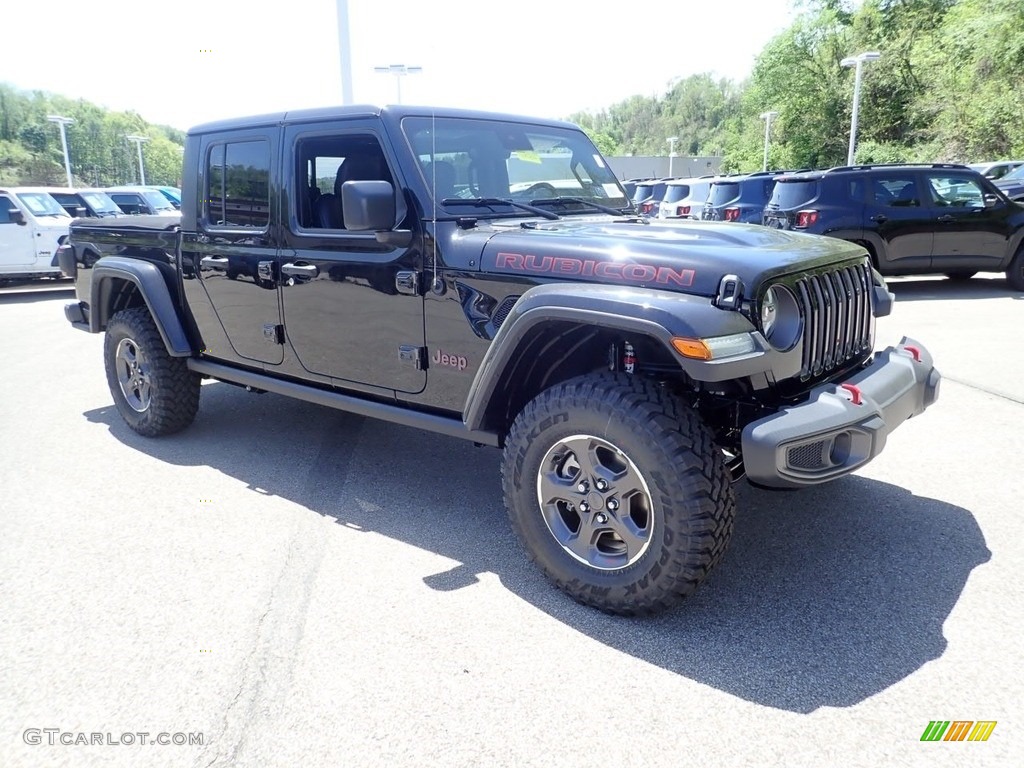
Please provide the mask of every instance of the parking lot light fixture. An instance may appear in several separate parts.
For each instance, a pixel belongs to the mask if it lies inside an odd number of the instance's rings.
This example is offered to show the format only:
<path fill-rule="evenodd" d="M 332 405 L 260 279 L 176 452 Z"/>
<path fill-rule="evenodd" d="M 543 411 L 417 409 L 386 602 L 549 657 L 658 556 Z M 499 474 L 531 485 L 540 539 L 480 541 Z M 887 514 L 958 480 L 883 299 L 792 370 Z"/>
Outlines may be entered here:
<path fill-rule="evenodd" d="M 854 158 L 858 125 L 860 93 L 862 76 L 862 69 L 864 62 L 877 60 L 882 55 L 876 51 L 864 52 L 844 59 L 839 63 L 844 67 L 855 67 L 855 82 L 854 89 L 847 166 L 853 166 Z"/>
<path fill-rule="evenodd" d="M 68 188 L 74 187 L 72 178 L 66 134 L 66 126 L 76 121 L 72 118 L 56 115 L 48 115 L 46 120 L 58 124 L 61 137 L 63 153 Z"/>
<path fill-rule="evenodd" d="M 670 144 L 669 161 L 669 169 L 668 173 L 669 177 L 673 177 L 673 159 L 675 155 L 674 149 L 675 143 L 680 138 L 677 136 L 672 136 L 665 139 Z"/>
<path fill-rule="evenodd" d="M 763 166 L 762 171 L 767 171 L 768 159 L 768 153 L 770 133 L 770 129 L 773 119 L 779 115 L 779 111 L 766 111 L 759 116 L 765 121 L 764 149 Z"/>
<path fill-rule="evenodd" d="M 126 135 L 126 139 L 135 143 L 137 147 L 140 179 L 140 184 L 145 185 L 144 167 L 143 162 L 142 144 L 150 140 L 148 137 L 136 135 Z"/>
<path fill-rule="evenodd" d="M 395 75 L 397 92 L 397 104 L 402 104 L 401 89 L 401 78 L 409 74 L 417 74 L 422 72 L 422 67 L 418 66 L 409 66 L 402 64 L 390 64 L 392 65 L 374 67 L 374 71 L 380 73 Z"/>

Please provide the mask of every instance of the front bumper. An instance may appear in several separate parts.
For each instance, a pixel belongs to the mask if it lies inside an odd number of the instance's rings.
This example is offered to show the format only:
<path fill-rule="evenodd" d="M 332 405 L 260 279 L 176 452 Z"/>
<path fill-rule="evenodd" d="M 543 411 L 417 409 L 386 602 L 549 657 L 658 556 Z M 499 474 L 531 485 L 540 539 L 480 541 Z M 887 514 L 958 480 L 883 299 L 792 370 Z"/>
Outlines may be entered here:
<path fill-rule="evenodd" d="M 888 435 L 907 419 L 921 413 L 937 399 L 941 378 L 928 351 L 914 340 L 904 337 L 899 344 L 875 355 L 871 363 L 846 381 L 824 384 L 813 389 L 805 402 L 746 425 L 742 435 L 742 452 L 747 476 L 752 484 L 773 488 L 794 488 L 822 483 L 852 472 L 882 452 Z"/>

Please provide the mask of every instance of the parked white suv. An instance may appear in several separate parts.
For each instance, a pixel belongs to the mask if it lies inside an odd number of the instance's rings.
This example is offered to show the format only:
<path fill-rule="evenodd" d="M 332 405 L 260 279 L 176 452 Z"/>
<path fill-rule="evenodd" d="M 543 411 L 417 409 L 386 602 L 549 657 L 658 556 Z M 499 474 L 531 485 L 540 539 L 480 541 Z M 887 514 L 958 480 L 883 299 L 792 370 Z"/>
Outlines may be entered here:
<path fill-rule="evenodd" d="M 60 277 L 61 273 L 56 258 L 57 248 L 69 234 L 69 225 L 72 219 L 56 200 L 45 192 L 28 188 L 0 188 L 0 281 L 11 278 Z"/>

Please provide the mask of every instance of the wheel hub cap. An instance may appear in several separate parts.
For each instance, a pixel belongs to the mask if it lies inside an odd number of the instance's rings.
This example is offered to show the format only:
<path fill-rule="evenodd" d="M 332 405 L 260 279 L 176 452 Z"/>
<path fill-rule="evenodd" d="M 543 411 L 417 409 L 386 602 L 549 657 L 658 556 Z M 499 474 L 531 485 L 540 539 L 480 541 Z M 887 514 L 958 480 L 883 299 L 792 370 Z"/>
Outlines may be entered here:
<path fill-rule="evenodd" d="M 633 461 L 612 442 L 589 435 L 573 435 L 557 442 L 549 449 L 542 460 L 537 481 L 538 502 L 548 530 L 567 554 L 586 565 L 602 570 L 616 570 L 633 564 L 646 552 L 652 538 L 653 506 L 646 482 Z"/>
<path fill-rule="evenodd" d="M 115 365 L 118 381 L 121 391 L 130 407 L 137 412 L 143 413 L 149 408 L 151 400 L 151 382 L 147 358 L 137 344 L 131 338 L 124 338 L 119 342 L 115 352 Z"/>

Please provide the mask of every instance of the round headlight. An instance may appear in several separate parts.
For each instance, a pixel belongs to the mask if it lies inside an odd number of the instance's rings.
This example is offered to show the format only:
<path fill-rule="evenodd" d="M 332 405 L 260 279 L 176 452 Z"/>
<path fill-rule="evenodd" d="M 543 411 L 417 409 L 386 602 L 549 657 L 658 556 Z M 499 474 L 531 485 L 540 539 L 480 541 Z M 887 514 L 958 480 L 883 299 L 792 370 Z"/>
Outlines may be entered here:
<path fill-rule="evenodd" d="M 791 349 L 798 342 L 802 329 L 802 318 L 796 296 L 787 288 L 779 283 L 769 287 L 762 298 L 760 308 L 760 324 L 762 333 L 774 348 L 784 351 Z"/>
<path fill-rule="evenodd" d="M 776 321 L 778 310 L 778 306 L 776 294 L 776 289 L 773 285 L 766 292 L 761 305 L 761 330 L 770 341 Z"/>

